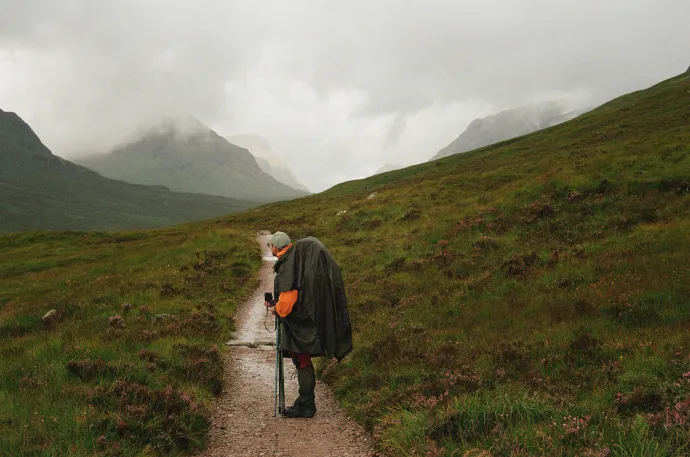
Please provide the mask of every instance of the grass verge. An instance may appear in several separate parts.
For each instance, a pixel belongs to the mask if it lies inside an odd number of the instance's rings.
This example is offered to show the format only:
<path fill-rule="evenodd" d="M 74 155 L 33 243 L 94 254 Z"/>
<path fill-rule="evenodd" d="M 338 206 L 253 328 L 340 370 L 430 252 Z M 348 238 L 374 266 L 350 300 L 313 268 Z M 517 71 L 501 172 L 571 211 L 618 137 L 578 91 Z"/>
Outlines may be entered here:
<path fill-rule="evenodd" d="M 210 419 L 210 402 L 222 389 L 222 362 L 218 348 L 234 327 L 232 315 L 236 305 L 252 290 L 260 263 L 254 239 L 245 232 L 199 224 L 170 229 L 119 233 L 40 232 L 0 235 L 0 438 L 0 456 L 179 455 L 203 448 Z M 56 310 L 52 318 L 41 319 L 48 310 Z"/>

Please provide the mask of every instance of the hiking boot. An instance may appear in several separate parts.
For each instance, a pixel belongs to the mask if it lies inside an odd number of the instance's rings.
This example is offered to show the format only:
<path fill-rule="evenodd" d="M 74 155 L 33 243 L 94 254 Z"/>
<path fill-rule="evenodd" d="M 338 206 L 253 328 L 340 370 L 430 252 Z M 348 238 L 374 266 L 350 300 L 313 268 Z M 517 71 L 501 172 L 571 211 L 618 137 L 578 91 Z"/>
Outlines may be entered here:
<path fill-rule="evenodd" d="M 310 406 L 296 405 L 291 407 L 286 408 L 284 412 L 284 417 L 291 418 L 312 418 L 316 411 L 315 405 Z"/>
<path fill-rule="evenodd" d="M 286 407 L 289 408 L 298 408 L 298 409 L 302 407 L 302 404 L 299 397 L 294 401 L 294 402 L 292 407 Z M 315 403 L 315 401 L 312 405 L 312 409 L 313 409 L 315 413 L 317 410 Z"/>

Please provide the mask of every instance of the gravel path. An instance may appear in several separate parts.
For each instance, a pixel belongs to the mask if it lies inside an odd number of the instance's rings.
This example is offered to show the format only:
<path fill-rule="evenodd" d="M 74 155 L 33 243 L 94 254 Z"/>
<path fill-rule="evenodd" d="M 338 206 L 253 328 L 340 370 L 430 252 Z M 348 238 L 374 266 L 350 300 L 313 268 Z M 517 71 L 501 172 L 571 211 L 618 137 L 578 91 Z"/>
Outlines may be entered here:
<path fill-rule="evenodd" d="M 272 347 L 251 348 L 239 346 L 227 348 L 225 366 L 225 390 L 216 405 L 207 449 L 199 457 L 242 456 L 325 457 L 369 457 L 377 455 L 374 451 L 371 438 L 363 429 L 348 418 L 339 407 L 327 387 L 318 381 L 316 386 L 317 414 L 311 419 L 273 418 L 274 374 L 275 351 Z M 264 321 L 272 331 L 273 319 L 267 318 L 263 302 L 263 292 L 273 290 L 273 264 L 275 260 L 266 251 L 260 275 L 261 284 L 251 298 L 238 309 L 237 317 L 238 329 L 235 340 L 247 342 L 273 340 L 275 336 L 265 330 Z M 290 405 L 297 396 L 297 380 L 291 378 L 294 368 L 290 361 L 286 359 L 286 405 Z M 267 236 L 259 235 L 257 239 L 264 250 Z"/>

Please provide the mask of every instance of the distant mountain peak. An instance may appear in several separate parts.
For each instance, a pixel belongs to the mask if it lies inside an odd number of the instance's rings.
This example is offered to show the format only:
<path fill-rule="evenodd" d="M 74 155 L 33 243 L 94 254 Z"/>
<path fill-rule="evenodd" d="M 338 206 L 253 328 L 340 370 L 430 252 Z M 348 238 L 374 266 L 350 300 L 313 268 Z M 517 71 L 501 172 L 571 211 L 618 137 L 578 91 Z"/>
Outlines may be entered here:
<path fill-rule="evenodd" d="M 20 116 L 13 112 L 4 111 L 0 109 L 0 150 L 4 150 L 13 153 L 20 153 L 33 154 L 48 157 L 55 157 L 49 149 L 43 144 L 38 136 L 33 130 Z"/>
<path fill-rule="evenodd" d="M 256 134 L 237 134 L 225 138 L 231 143 L 246 149 L 254 156 L 260 168 L 267 173 L 280 182 L 290 187 L 307 192 L 310 192 L 302 183 L 298 181 L 291 170 L 291 166 L 277 154 L 273 150 L 268 140 L 261 136 Z"/>
<path fill-rule="evenodd" d="M 469 151 L 489 145 L 497 142 L 524 135 L 570 120 L 588 110 L 568 111 L 565 105 L 557 100 L 543 103 L 536 103 L 502 111 L 486 117 L 473 120 L 461 135 L 429 160 L 434 160 L 451 155 Z"/>
<path fill-rule="evenodd" d="M 254 156 L 247 150 L 231 143 L 191 116 L 163 118 L 159 123 L 140 131 L 128 142 L 113 149 L 109 154 L 78 158 L 79 163 L 108 177 L 144 185 L 164 185 L 175 191 L 199 193 L 256 201 L 273 201 L 299 197 L 308 194 L 282 183 L 261 169 Z"/>
<path fill-rule="evenodd" d="M 232 143 L 241 147 L 245 147 L 238 143 L 248 143 L 251 142 L 253 146 L 255 146 L 261 150 L 256 153 L 265 158 L 272 156 L 279 157 L 273 150 L 269 141 L 265 138 L 260 135 L 256 134 L 237 134 L 225 138 Z M 237 143 L 233 143 L 234 139 Z"/>
<path fill-rule="evenodd" d="M 108 178 L 52 154 L 28 125 L 17 114 L 0 111 L 0 210 L 0 232 L 35 229 L 109 230 L 167 226 L 200 219 L 215 217 L 256 205 L 251 203 L 214 196 L 186 193 L 176 193 L 161 185 L 153 186 L 142 186 Z"/>
<path fill-rule="evenodd" d="M 199 141 L 206 139 L 211 139 L 215 132 L 191 115 L 173 117 L 171 116 L 162 118 L 157 122 L 146 126 L 142 126 L 133 133 L 129 138 L 113 149 L 120 148 L 147 138 L 164 137 L 174 140 L 181 141 L 188 141 L 192 139 Z"/>
<path fill-rule="evenodd" d="M 160 128 L 162 128 L 169 132 L 172 131 L 184 135 L 188 135 L 209 134 L 212 130 L 197 119 L 189 114 L 184 116 L 174 117 L 165 117 L 160 120 Z"/>

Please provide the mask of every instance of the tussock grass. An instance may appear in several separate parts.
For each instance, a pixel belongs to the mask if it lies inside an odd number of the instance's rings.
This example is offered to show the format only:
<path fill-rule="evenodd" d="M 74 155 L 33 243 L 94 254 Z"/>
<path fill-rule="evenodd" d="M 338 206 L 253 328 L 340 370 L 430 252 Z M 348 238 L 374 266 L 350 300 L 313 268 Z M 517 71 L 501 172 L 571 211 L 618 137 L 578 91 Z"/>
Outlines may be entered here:
<path fill-rule="evenodd" d="M 222 366 L 218 347 L 234 327 L 232 316 L 235 307 L 255 285 L 254 274 L 261 265 L 252 234 L 215 226 L 198 224 L 170 229 L 121 233 L 35 232 L 0 235 L 0 430 L 0 455 L 74 456 L 109 455 L 176 455 L 202 448 L 210 417 L 210 402 L 222 389 Z M 50 308 L 58 311 L 56 322 L 44 323 L 41 318 Z"/>
<path fill-rule="evenodd" d="M 355 331 L 355 352 L 341 364 L 320 366 L 322 378 L 331 384 L 345 408 L 377 436 L 381 449 L 391 455 L 596 456 L 687 455 L 690 420 L 690 132 L 690 80 L 684 75 L 611 102 L 572 121 L 544 131 L 444 159 L 339 185 L 321 194 L 220 219 L 217 223 L 285 231 L 296 238 L 312 234 L 324 241 L 343 268 Z"/>

